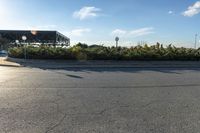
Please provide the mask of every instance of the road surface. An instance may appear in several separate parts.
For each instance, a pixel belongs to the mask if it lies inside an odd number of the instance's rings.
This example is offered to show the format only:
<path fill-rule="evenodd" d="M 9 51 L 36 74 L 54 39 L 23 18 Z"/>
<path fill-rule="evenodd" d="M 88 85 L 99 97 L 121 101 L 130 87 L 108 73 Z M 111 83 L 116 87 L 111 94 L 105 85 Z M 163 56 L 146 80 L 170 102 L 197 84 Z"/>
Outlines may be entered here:
<path fill-rule="evenodd" d="M 200 69 L 160 68 L 149 69 L 145 68 L 77 68 L 61 69 L 57 70 L 53 69 L 46 69 L 22 67 L 6 67 L 0 66 L 0 133 L 7 133 L 195 133 L 200 132 Z"/>

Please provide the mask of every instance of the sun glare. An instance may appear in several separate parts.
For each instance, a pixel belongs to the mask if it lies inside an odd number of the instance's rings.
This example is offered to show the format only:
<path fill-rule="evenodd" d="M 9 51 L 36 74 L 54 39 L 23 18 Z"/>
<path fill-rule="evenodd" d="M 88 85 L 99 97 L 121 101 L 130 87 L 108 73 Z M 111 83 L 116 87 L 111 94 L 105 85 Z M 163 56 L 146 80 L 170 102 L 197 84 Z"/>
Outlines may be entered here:
<path fill-rule="evenodd" d="M 11 7 L 10 5 L 9 7 L 8 1 L 4 0 L 0 0 L 0 16 L 1 18 L 4 17 L 8 16 L 10 13 L 12 8 Z"/>
<path fill-rule="evenodd" d="M 6 16 L 8 13 L 8 11 L 6 7 L 8 7 L 6 5 L 6 1 L 4 0 L 0 0 L 0 16 L 1 18 Z"/>

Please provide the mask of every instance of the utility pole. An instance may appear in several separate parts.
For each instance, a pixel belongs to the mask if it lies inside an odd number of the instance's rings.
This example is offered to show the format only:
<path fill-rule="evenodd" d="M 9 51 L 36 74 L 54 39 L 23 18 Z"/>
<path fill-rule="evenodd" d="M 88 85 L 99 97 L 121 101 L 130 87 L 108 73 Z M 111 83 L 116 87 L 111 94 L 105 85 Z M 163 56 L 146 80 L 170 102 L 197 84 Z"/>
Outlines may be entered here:
<path fill-rule="evenodd" d="M 195 34 L 195 50 L 197 48 L 197 44 L 198 34 Z"/>
<path fill-rule="evenodd" d="M 24 58 L 26 61 L 27 57 L 27 49 L 26 42 L 25 42 L 27 39 L 28 38 L 24 35 L 23 34 L 22 39 L 24 41 Z"/>

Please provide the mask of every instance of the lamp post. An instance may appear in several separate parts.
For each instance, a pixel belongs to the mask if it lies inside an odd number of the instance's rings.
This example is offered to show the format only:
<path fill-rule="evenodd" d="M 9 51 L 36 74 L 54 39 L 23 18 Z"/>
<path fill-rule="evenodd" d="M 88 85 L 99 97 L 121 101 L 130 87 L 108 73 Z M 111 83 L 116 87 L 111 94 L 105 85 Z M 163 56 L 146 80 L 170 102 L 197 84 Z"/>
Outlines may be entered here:
<path fill-rule="evenodd" d="M 115 38 L 116 44 L 116 49 L 118 47 L 119 37 L 117 37 Z"/>
<path fill-rule="evenodd" d="M 27 51 L 25 42 L 27 39 L 28 38 L 24 35 L 23 34 L 22 39 L 24 42 L 24 49 L 25 47 L 24 54 L 24 58 L 26 61 L 27 57 Z"/>

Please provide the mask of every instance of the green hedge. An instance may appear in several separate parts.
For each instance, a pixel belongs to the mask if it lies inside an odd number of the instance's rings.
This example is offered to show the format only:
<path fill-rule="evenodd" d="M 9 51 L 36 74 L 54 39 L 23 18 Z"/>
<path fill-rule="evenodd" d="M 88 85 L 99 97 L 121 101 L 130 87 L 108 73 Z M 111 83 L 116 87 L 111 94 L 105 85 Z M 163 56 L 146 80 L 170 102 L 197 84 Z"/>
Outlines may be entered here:
<path fill-rule="evenodd" d="M 156 45 L 152 46 L 145 45 L 143 46 L 138 46 L 129 48 L 125 47 L 120 47 L 116 48 L 114 47 L 107 47 L 95 45 L 91 46 L 87 46 L 86 44 L 79 44 L 81 43 L 69 48 L 61 48 L 42 46 L 38 47 L 28 46 L 27 49 L 27 58 L 30 59 L 56 59 L 77 60 L 200 60 L 200 49 L 184 48 L 182 47 L 178 48 L 174 46 L 170 45 L 166 47 L 164 47 L 158 43 Z M 8 53 L 10 57 L 19 58 L 24 58 L 24 48 L 22 47 L 13 47 L 15 48 L 10 48 Z"/>

